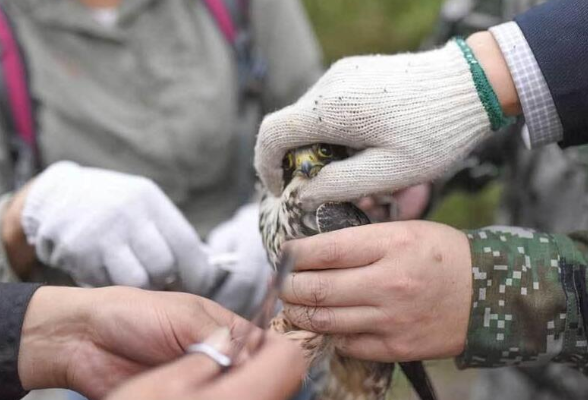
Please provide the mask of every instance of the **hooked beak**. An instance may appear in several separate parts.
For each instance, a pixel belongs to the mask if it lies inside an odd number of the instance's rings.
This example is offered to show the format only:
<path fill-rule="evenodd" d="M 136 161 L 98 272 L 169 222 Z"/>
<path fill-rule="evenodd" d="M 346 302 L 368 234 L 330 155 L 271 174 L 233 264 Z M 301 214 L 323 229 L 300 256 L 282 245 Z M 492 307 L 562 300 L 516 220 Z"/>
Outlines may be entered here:
<path fill-rule="evenodd" d="M 310 178 L 312 178 L 311 174 L 314 166 L 312 162 L 309 160 L 305 160 L 300 167 L 300 171 L 307 177 Z"/>

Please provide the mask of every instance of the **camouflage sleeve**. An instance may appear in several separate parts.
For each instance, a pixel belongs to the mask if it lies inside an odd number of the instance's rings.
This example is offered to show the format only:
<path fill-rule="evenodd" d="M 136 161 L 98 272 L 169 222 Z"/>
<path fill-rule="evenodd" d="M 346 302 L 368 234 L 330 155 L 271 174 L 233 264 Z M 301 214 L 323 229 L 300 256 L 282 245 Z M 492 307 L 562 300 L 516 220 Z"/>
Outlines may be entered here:
<path fill-rule="evenodd" d="M 9 263 L 7 258 L 5 249 L 2 240 L 0 240 L 0 283 L 11 283 L 20 281 L 14 273 Z M 2 222 L 4 217 L 4 212 L 8 203 L 12 197 L 12 193 L 5 194 L 0 197 L 0 226 L 2 226 Z"/>
<path fill-rule="evenodd" d="M 586 235 L 578 234 L 568 236 L 538 233 L 528 229 L 493 227 L 480 230 L 466 232 L 471 244 L 473 281 L 472 305 L 465 352 L 457 360 L 458 367 L 497 367 L 509 365 L 534 365 L 553 361 L 565 363 L 584 372 L 588 366 L 588 349 L 584 316 L 588 319 L 588 303 L 586 287 Z"/>

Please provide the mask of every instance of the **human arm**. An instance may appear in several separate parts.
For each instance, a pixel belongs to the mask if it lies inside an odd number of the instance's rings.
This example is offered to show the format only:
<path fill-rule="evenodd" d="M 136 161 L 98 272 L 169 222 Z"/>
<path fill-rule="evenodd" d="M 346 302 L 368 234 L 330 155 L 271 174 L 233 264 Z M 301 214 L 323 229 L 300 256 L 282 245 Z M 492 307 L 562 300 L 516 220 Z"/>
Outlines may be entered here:
<path fill-rule="evenodd" d="M 463 233 L 447 226 L 420 221 L 358 227 L 291 242 L 287 245 L 296 257 L 298 271 L 286 280 L 283 295 L 286 313 L 294 323 L 305 329 L 333 334 L 339 350 L 354 357 L 383 361 L 406 361 L 457 356 L 461 367 L 494 367 L 513 364 L 527 364 L 562 361 L 584 369 L 586 353 L 583 316 L 578 305 L 585 299 L 585 269 L 584 242 L 577 236 L 549 235 L 516 228 L 506 231 L 485 229 Z"/>
<path fill-rule="evenodd" d="M 303 202 L 320 203 L 331 200 L 349 200 L 376 193 L 389 192 L 432 180 L 492 133 L 509 122 L 499 102 L 514 103 L 507 110 L 516 114 L 516 96 L 507 89 L 498 92 L 503 98 L 497 98 L 490 81 L 509 76 L 508 69 L 485 74 L 470 47 L 463 41 L 454 41 L 439 49 L 422 53 L 391 56 L 368 56 L 347 58 L 336 63 L 297 103 L 267 117 L 261 127 L 256 149 L 255 165 L 264 184 L 275 194 L 280 192 L 282 183 L 281 160 L 287 150 L 312 143 L 332 143 L 349 147 L 356 152 L 348 159 L 326 166 L 317 177 L 302 189 L 300 196 Z M 498 53 L 491 35 L 483 35 L 482 39 L 473 42 L 483 61 Z M 506 68 L 504 62 L 484 62 L 496 68 Z"/>
<path fill-rule="evenodd" d="M 466 107 L 458 95 L 477 92 L 465 85 L 467 71 L 456 68 L 455 57 L 441 57 L 438 51 L 391 56 L 348 57 L 334 64 L 317 85 L 295 104 L 266 118 L 261 128 L 257 146 L 256 165 L 264 183 L 275 194 L 281 189 L 281 173 L 279 165 L 285 150 L 310 143 L 325 142 L 345 145 L 358 151 L 353 157 L 327 167 L 302 193 L 303 199 L 319 203 L 330 200 L 347 200 L 378 191 L 388 191 L 428 181 L 438 176 L 469 153 L 472 147 L 492 134 L 482 111 L 475 120 L 476 112 L 470 107 L 479 100 L 473 96 Z M 514 116 L 523 111 L 530 133 L 527 142 L 531 147 L 562 140 L 567 145 L 568 130 L 561 127 L 583 120 L 586 114 L 582 104 L 583 83 L 582 63 L 575 59 L 583 51 L 584 41 L 567 40 L 570 36 L 582 37 L 586 24 L 585 5 L 581 2 L 555 2 L 521 16 L 513 23 L 492 28 L 490 32 L 478 33 L 469 38 L 468 42 L 485 73 L 506 115 Z M 542 42 L 532 37 L 538 31 L 551 38 Z M 576 103 L 563 105 L 566 91 Z M 553 84 L 549 74 L 555 74 L 564 84 Z M 458 77 L 464 77 L 463 85 L 457 90 Z M 451 77 L 443 76 L 439 69 L 452 72 Z M 560 59 L 573 58 L 562 66 Z M 516 41 L 511 40 L 517 31 L 521 32 Z M 555 46 L 543 46 L 546 41 Z"/>
<path fill-rule="evenodd" d="M 588 20 L 588 4 L 581 0 L 575 0 L 562 2 L 552 0 L 516 17 L 515 21 L 529 46 L 545 80 L 560 121 L 560 137 L 556 139 L 564 146 L 578 145 L 585 144 L 588 140 L 586 133 L 588 129 L 588 97 L 586 93 L 586 88 L 588 83 L 585 72 L 585 66 L 588 59 L 588 32 L 586 28 Z"/>
<path fill-rule="evenodd" d="M 24 390 L 58 387 L 75 390 L 91 398 L 101 398 L 122 382 L 138 373 L 181 357 L 191 344 L 202 341 L 220 327 L 230 328 L 232 339 L 238 340 L 247 329 L 249 323 L 211 301 L 188 294 L 153 292 L 121 287 L 98 289 L 43 287 L 35 292 L 27 306 L 25 301 L 20 309 L 26 309 L 21 318 L 22 328 L 12 332 L 20 334 L 20 346 L 12 349 L 19 358 L 8 360 L 13 367 L 17 365 L 20 382 Z M 16 285 L 14 290 L 21 290 L 22 285 Z"/>
<path fill-rule="evenodd" d="M 23 323 L 29 302 L 31 298 L 40 285 L 35 284 L 0 283 L 0 391 L 3 399 L 9 400 L 22 398 L 26 393 L 21 384 L 18 371 L 18 362 L 21 333 Z"/>
<path fill-rule="evenodd" d="M 586 233 L 579 233 L 568 235 L 548 234 L 522 228 L 492 227 L 485 229 L 466 232 L 471 245 L 473 286 L 472 303 L 466 349 L 458 359 L 458 365 L 462 367 L 498 367 L 506 365 L 525 365 L 540 364 L 549 361 L 564 362 L 585 372 L 587 367 L 586 326 L 588 316 L 584 303 L 588 294 L 586 290 Z"/>

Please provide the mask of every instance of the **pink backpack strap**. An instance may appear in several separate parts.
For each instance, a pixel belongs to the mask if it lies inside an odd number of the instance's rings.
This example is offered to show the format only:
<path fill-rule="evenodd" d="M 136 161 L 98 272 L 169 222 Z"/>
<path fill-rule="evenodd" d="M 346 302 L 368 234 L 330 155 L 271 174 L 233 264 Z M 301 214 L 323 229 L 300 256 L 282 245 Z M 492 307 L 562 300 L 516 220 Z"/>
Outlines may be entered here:
<path fill-rule="evenodd" d="M 22 141 L 34 152 L 36 152 L 36 138 L 35 123 L 29 87 L 26 67 L 20 47 L 15 36 L 13 27 L 4 9 L 0 6 L 0 43 L 1 51 L 0 62 L 7 106 L 7 117 L 13 119 L 7 122 Z"/>
<path fill-rule="evenodd" d="M 267 72 L 267 64 L 260 51 L 255 48 L 253 41 L 253 36 L 250 27 L 250 0 L 202 0 L 208 8 L 210 13 L 216 24 L 228 43 L 234 50 L 238 68 L 238 75 L 240 99 L 242 105 L 244 100 L 254 98 L 260 100 L 265 77 Z"/>
<path fill-rule="evenodd" d="M 219 28 L 227 41 L 232 45 L 236 44 L 237 36 L 237 29 L 233 20 L 230 12 L 227 8 L 223 0 L 203 0 L 216 22 Z"/>

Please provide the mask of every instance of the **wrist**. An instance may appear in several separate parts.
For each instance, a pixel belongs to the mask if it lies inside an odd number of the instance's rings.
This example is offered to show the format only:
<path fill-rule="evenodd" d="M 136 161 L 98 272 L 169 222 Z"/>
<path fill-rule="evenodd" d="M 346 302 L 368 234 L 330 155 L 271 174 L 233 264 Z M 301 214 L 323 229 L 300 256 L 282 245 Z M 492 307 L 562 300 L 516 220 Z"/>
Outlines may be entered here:
<path fill-rule="evenodd" d="M 586 356 L 585 337 L 578 314 L 577 288 L 562 281 L 562 276 L 574 277 L 574 270 L 566 271 L 566 265 L 584 264 L 585 260 L 569 239 L 562 235 L 552 235 L 514 227 L 496 227 L 466 232 L 471 246 L 473 286 L 471 302 L 472 306 L 465 351 L 457 358 L 459 368 L 482 367 L 502 367 L 516 362 L 521 363 L 541 359 L 545 362 L 555 358 L 570 361 L 575 357 L 579 360 Z"/>
<path fill-rule="evenodd" d="M 523 112 L 515 85 L 506 61 L 498 44 L 490 32 L 485 31 L 472 34 L 466 41 L 485 73 L 491 86 L 496 94 L 505 115 L 510 117 L 519 115 Z"/>
<path fill-rule="evenodd" d="M 29 277 L 35 268 L 39 265 L 35 253 L 34 247 L 28 244 L 24 230 L 21 221 L 22 211 L 31 185 L 29 184 L 19 191 L 14 196 L 8 203 L 4 212 L 1 229 L 1 237 L 6 253 L 7 259 L 14 272 L 20 279 L 25 280 Z"/>
<path fill-rule="evenodd" d="M 42 287 L 33 295 L 26 312 L 22 330 L 18 361 L 18 370 L 22 386 L 26 390 L 30 390 L 56 387 L 65 388 L 69 387 L 68 371 L 76 351 L 88 338 L 90 316 L 96 291 L 88 289 L 57 287 Z"/>

